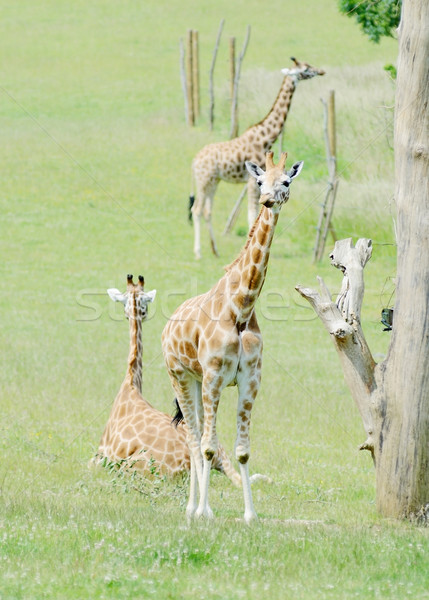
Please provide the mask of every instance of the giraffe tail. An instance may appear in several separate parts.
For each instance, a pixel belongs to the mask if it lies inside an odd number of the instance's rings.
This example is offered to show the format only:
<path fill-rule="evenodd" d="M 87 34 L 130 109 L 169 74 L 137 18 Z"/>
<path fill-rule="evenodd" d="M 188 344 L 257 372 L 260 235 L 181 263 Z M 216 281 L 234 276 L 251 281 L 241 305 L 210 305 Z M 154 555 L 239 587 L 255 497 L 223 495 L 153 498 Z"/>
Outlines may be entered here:
<path fill-rule="evenodd" d="M 225 474 L 235 486 L 241 488 L 242 484 L 241 475 L 236 470 L 230 460 L 224 448 L 219 444 L 217 456 L 214 459 L 212 468 L 214 468 Z M 250 478 L 250 483 L 253 484 L 261 481 L 270 484 L 274 481 L 269 477 L 263 474 L 255 473 Z"/>
<path fill-rule="evenodd" d="M 184 421 L 184 417 L 179 405 L 179 404 L 176 397 L 174 401 L 176 412 L 171 422 L 172 425 L 176 428 L 178 427 L 180 423 Z"/>
<path fill-rule="evenodd" d="M 273 480 L 269 477 L 265 475 L 257 473 L 250 476 L 250 480 L 251 484 L 261 481 L 271 484 L 273 483 Z"/>
<path fill-rule="evenodd" d="M 241 487 L 241 477 L 234 467 L 225 451 L 223 447 L 219 443 L 218 451 L 213 460 L 211 467 L 225 474 L 236 487 Z"/>
<path fill-rule="evenodd" d="M 189 212 L 188 217 L 189 222 L 192 223 L 193 217 L 192 212 L 192 208 L 194 204 L 195 200 L 195 196 L 194 195 L 190 195 L 189 198 L 189 204 L 188 208 Z"/>
<path fill-rule="evenodd" d="M 191 167 L 191 175 L 190 192 L 188 208 L 188 217 L 189 223 L 192 223 L 193 219 L 192 208 L 194 204 L 195 200 L 194 187 L 195 178 L 194 173 L 194 162 L 193 160 Z"/>

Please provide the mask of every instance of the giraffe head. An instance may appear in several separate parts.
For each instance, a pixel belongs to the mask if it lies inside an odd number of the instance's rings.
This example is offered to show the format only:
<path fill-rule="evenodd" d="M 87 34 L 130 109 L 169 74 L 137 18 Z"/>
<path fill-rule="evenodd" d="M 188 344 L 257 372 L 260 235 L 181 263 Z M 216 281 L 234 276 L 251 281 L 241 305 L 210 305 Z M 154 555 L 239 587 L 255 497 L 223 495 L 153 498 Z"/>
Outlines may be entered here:
<path fill-rule="evenodd" d="M 282 74 L 292 77 L 296 81 L 312 78 L 316 76 L 325 74 L 324 70 L 312 66 L 307 63 L 299 61 L 294 57 L 290 57 L 294 64 L 294 67 L 290 69 L 286 68 L 282 69 Z"/>
<path fill-rule="evenodd" d="M 108 289 L 107 292 L 111 299 L 114 301 L 123 303 L 126 317 L 129 319 L 132 318 L 143 320 L 147 318 L 148 309 L 147 304 L 154 301 L 156 294 L 156 290 L 153 290 L 147 293 L 144 292 L 144 278 L 140 275 L 138 278 L 138 283 L 134 284 L 133 279 L 133 275 L 127 275 L 127 291 L 122 294 L 118 289 L 114 288 Z"/>
<path fill-rule="evenodd" d="M 267 152 L 266 157 L 266 172 L 254 163 L 246 160 L 246 167 L 251 176 L 255 178 L 261 193 L 259 203 L 273 209 L 280 210 L 281 206 L 289 200 L 290 186 L 293 179 L 298 176 L 302 169 L 304 162 L 302 161 L 296 162 L 286 173 L 284 169 L 287 153 L 283 152 L 277 165 L 273 163 L 273 152 Z"/>

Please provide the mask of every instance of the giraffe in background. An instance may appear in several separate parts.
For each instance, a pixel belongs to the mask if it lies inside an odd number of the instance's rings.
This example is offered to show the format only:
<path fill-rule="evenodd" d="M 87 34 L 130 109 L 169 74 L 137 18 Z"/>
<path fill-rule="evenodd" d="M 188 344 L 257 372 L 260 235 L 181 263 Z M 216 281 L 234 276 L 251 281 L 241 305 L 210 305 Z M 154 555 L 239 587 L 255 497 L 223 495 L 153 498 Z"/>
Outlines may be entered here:
<path fill-rule="evenodd" d="M 294 65 L 291 69 L 286 68 L 281 70 L 285 76 L 276 99 L 269 113 L 263 120 L 247 129 L 242 135 L 229 141 L 209 144 L 202 148 L 195 157 L 192 164 L 192 181 L 195 185 L 196 197 L 191 190 L 190 202 L 192 209 L 191 215 L 194 222 L 194 254 L 198 260 L 201 256 L 201 244 L 200 239 L 201 215 L 206 220 L 209 231 L 213 254 L 218 255 L 211 218 L 214 196 L 220 180 L 236 183 L 248 181 L 248 224 L 250 229 L 256 218 L 258 210 L 259 190 L 253 178 L 249 178 L 245 165 L 246 161 L 251 161 L 261 167 L 264 163 L 265 153 L 271 148 L 281 131 L 288 115 L 293 95 L 299 81 L 312 78 L 319 75 L 324 75 L 325 71 L 291 57 Z"/>
<path fill-rule="evenodd" d="M 173 314 L 162 332 L 162 345 L 168 373 L 189 430 L 189 445 L 191 452 L 191 483 L 186 517 L 213 517 L 208 501 L 209 478 L 212 460 L 217 451 L 216 418 L 221 392 L 226 386 L 238 386 L 237 431 L 235 454 L 239 463 L 243 487 L 245 509 L 244 518 L 247 523 L 256 518 L 252 500 L 248 468 L 250 452 L 249 432 L 251 412 L 260 384 L 262 356 L 262 339 L 254 308 L 265 280 L 273 235 L 282 205 L 288 201 L 291 181 L 301 172 L 303 162 L 295 163 L 288 172 L 284 172 L 286 153 L 282 154 L 278 165 L 273 164 L 273 152 L 268 152 L 266 159 L 266 172 L 255 163 L 247 162 L 246 167 L 261 190 L 260 203 L 262 207 L 242 251 L 220 280 L 206 293 L 185 301 Z M 197 481 L 200 493 L 199 503 L 197 507 Z"/>
<path fill-rule="evenodd" d="M 144 280 L 141 275 L 137 284 L 133 284 L 133 275 L 127 275 L 127 291 L 123 295 L 118 289 L 109 289 L 108 293 L 111 299 L 124 304 L 125 313 L 129 321 L 130 333 L 130 348 L 126 376 L 116 397 L 95 458 L 92 462 L 99 462 L 105 457 L 112 461 L 128 459 L 134 468 L 143 474 L 148 474 L 154 466 L 160 473 L 172 476 L 190 470 L 190 454 L 186 439 L 187 434 L 186 425 L 182 422 L 180 412 L 175 416 L 176 428 L 172 423 L 172 417 L 156 409 L 142 397 L 142 322 L 147 318 L 148 304 L 155 299 L 156 291 L 144 293 Z M 219 450 L 213 462 L 213 468 L 225 473 L 235 486 L 241 487 L 241 477 L 231 463 L 223 448 L 219 445 Z M 252 480 L 269 479 L 255 473 Z"/>

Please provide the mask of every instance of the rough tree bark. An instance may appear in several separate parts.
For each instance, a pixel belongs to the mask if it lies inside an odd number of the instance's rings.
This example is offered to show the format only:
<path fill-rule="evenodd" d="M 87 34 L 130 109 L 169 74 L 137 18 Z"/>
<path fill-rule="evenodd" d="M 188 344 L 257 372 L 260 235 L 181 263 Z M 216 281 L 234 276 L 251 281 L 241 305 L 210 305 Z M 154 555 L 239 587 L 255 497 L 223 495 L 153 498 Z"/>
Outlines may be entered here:
<path fill-rule="evenodd" d="M 429 501 L 429 227 L 429 4 L 426 0 L 404 0 L 399 31 L 398 75 L 395 111 L 395 169 L 397 216 L 397 285 L 394 311 L 395 325 L 382 379 L 379 408 L 382 419 L 378 450 L 380 457 L 377 468 L 377 503 L 382 513 L 391 516 L 400 516 L 415 512 Z"/>
<path fill-rule="evenodd" d="M 368 438 L 361 447 L 371 451 L 375 460 L 377 506 L 382 515 L 397 518 L 409 517 L 418 514 L 427 521 L 429 513 L 429 145 L 429 2 L 425 0 L 403 0 L 400 30 L 395 120 L 395 192 L 397 207 L 397 283 L 392 336 L 386 360 L 378 365 L 374 363 L 360 326 L 360 309 L 363 296 L 363 268 L 370 255 L 370 240 L 359 240 L 354 249 L 351 240 L 338 241 L 331 256 L 333 264 L 344 272 L 342 291 L 335 304 L 321 279 L 321 293 L 297 285 L 298 290 L 312 305 L 330 333 L 339 354 L 347 383 L 359 408 Z"/>

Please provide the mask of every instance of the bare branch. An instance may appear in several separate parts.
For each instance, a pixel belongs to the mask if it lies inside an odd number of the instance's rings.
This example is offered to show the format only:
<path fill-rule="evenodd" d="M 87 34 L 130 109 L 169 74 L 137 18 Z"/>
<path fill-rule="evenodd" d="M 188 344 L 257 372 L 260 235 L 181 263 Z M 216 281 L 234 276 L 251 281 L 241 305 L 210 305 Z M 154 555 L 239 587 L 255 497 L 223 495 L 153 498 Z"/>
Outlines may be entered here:
<path fill-rule="evenodd" d="M 237 109 L 238 99 L 238 87 L 239 81 L 242 62 L 244 58 L 247 48 L 249 42 L 251 29 L 250 25 L 247 25 L 246 35 L 242 50 L 239 56 L 238 62 L 235 74 L 234 88 L 234 92 L 231 111 L 231 123 L 230 138 L 234 137 L 238 135 Z"/>
<path fill-rule="evenodd" d="M 334 250 L 331 255 L 332 264 L 343 272 L 344 276 L 341 291 L 335 304 L 327 287 L 322 278 L 318 277 L 321 292 L 298 285 L 296 289 L 311 305 L 329 333 L 339 356 L 342 366 L 345 378 L 360 412 L 365 430 L 367 434 L 367 439 L 359 448 L 369 450 L 374 458 L 374 449 L 372 404 L 373 394 L 377 388 L 375 376 L 375 364 L 360 325 L 360 314 L 364 291 L 363 268 L 371 256 L 372 248 L 371 240 L 363 238 L 354 247 L 351 239 L 343 240 L 336 242 Z"/>
<path fill-rule="evenodd" d="M 226 19 L 222 19 L 219 28 L 213 53 L 212 61 L 209 76 L 210 98 L 210 129 L 213 130 L 214 118 L 214 107 L 215 103 L 214 92 L 214 85 L 213 81 L 214 77 L 214 70 L 221 36 L 225 20 Z"/>

